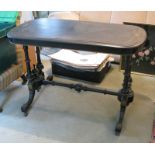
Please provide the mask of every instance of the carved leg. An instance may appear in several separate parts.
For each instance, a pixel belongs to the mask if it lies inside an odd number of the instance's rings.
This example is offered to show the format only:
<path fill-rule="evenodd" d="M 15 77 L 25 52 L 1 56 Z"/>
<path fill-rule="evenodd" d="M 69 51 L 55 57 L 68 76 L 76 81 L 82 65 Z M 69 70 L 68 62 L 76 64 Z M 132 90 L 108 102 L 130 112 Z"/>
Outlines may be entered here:
<path fill-rule="evenodd" d="M 40 54 L 40 48 L 38 47 L 36 47 L 37 63 L 37 67 L 41 74 L 43 74 L 42 70 L 44 67 L 41 61 Z M 47 78 L 47 80 L 52 81 L 53 79 L 53 75 L 49 75 Z"/>
<path fill-rule="evenodd" d="M 28 51 L 28 46 L 24 46 L 23 49 L 24 49 L 25 59 L 27 71 L 27 74 L 28 80 L 31 79 L 32 74 L 31 73 L 30 61 Z"/>
<path fill-rule="evenodd" d="M 25 85 L 27 82 L 27 77 L 23 74 L 21 77 L 22 81 L 22 85 Z"/>
<path fill-rule="evenodd" d="M 119 119 L 116 125 L 115 132 L 116 135 L 119 135 L 122 129 L 122 125 L 125 113 L 126 109 L 127 104 L 126 106 L 127 102 L 127 98 L 125 97 L 126 98 L 122 98 L 121 104 L 120 111 Z"/>
<path fill-rule="evenodd" d="M 21 107 L 21 111 L 25 113 L 25 116 L 29 115 L 28 114 L 28 112 L 32 104 L 35 94 L 35 90 L 37 90 L 39 91 L 40 87 L 41 89 L 42 82 L 44 79 L 44 73 L 42 72 L 43 66 L 41 62 L 40 55 L 39 47 L 36 48 L 37 58 L 37 66 L 36 68 L 34 64 L 34 67 L 31 71 L 30 65 L 30 61 L 28 53 L 28 47 L 26 46 L 24 46 L 25 57 L 26 59 L 27 75 L 28 79 L 29 97 L 28 102 Z"/>
<path fill-rule="evenodd" d="M 28 102 L 21 107 L 21 111 L 25 113 L 25 116 L 27 116 L 29 108 L 32 103 L 33 99 L 35 95 L 35 90 L 32 86 L 33 80 L 34 79 L 32 71 L 31 72 L 30 61 L 28 51 L 28 46 L 24 46 L 23 48 L 24 48 L 25 57 L 27 72 L 27 77 L 29 81 L 28 86 L 30 87 L 31 85 L 31 88 L 29 88 L 29 97 Z"/>
<path fill-rule="evenodd" d="M 40 51 L 39 47 L 36 47 L 36 51 L 37 61 L 37 68 L 41 74 L 43 74 L 42 70 L 44 67 L 41 61 L 40 55 Z"/>
<path fill-rule="evenodd" d="M 41 61 L 40 54 L 40 48 L 38 47 L 36 47 L 36 51 L 37 61 L 37 67 L 36 65 L 38 72 L 38 73 L 40 77 L 40 79 L 44 80 L 45 78 L 43 70 L 44 67 Z"/>
<path fill-rule="evenodd" d="M 126 56 L 126 60 L 124 76 L 123 87 L 120 91 L 120 95 L 121 94 L 118 98 L 121 103 L 120 112 L 119 119 L 116 125 L 115 131 L 116 135 L 120 134 L 120 133 L 122 129 L 122 125 L 126 109 L 127 105 L 131 102 L 133 101 L 134 95 L 133 91 L 131 89 L 132 78 L 131 77 L 131 61 L 132 57 L 130 56 Z"/>
<path fill-rule="evenodd" d="M 134 93 L 132 89 L 131 88 L 132 78 L 130 77 L 128 84 L 129 88 L 128 92 L 129 91 L 128 93 L 127 106 L 134 100 Z M 118 95 L 118 99 L 121 103 L 121 99 L 122 95 L 121 95 L 119 97 Z M 123 89 L 121 89 L 120 92 L 120 94 L 124 93 L 123 92 Z"/>
<path fill-rule="evenodd" d="M 29 109 L 30 109 L 32 103 L 35 95 L 35 90 L 33 90 L 29 89 L 29 98 L 27 102 L 28 103 L 26 103 L 21 107 L 21 111 L 24 112 L 25 116 L 29 115 L 28 114 Z"/>
<path fill-rule="evenodd" d="M 37 63 L 37 69 L 38 69 L 40 73 L 44 75 L 42 71 L 42 70 L 44 67 L 41 61 L 40 54 L 40 48 L 38 47 L 36 47 Z M 53 79 L 53 75 L 49 75 L 47 78 L 47 80 L 52 81 Z"/>

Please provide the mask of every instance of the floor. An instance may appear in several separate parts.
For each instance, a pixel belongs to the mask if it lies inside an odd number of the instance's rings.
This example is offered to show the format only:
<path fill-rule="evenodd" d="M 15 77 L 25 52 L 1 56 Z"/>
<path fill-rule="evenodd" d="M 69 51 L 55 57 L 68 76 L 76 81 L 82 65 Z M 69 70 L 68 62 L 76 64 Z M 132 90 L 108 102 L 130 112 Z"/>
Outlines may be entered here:
<path fill-rule="evenodd" d="M 27 101 L 28 95 L 27 86 L 22 86 L 20 80 L 14 82 L 4 91 L 0 93 L 0 104 L 4 104 L 4 110 L 0 115 L 0 142 L 76 142 L 93 142 L 97 143 L 101 142 L 114 143 L 137 142 L 141 143 L 146 142 L 150 142 L 151 138 L 152 123 L 155 116 L 155 78 L 153 77 L 139 75 L 133 74 L 133 89 L 135 92 L 135 98 L 133 103 L 128 108 L 125 117 L 123 130 L 120 136 L 115 136 L 114 131 L 115 125 L 116 123 L 120 105 L 116 97 L 112 96 L 99 94 L 91 92 L 84 92 L 78 93 L 73 90 L 66 88 L 55 86 L 42 87 L 41 91 L 36 95 L 33 106 L 27 118 L 23 114 L 20 110 L 21 105 Z M 122 73 L 117 66 L 113 66 L 111 70 L 100 85 L 93 84 L 94 86 L 103 87 L 114 89 L 121 88 L 121 83 L 123 78 Z M 43 63 L 44 63 L 46 73 L 50 74 L 51 70 L 49 60 L 44 59 Z M 73 80 L 63 79 L 59 77 L 55 77 L 56 80 L 71 82 L 78 82 Z"/>

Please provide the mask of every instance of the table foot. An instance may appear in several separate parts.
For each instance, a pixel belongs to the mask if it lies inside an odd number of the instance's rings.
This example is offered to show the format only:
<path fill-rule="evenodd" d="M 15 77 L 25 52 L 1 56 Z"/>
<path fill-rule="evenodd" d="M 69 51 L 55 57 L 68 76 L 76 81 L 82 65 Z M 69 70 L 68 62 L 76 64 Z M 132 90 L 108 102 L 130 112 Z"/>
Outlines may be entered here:
<path fill-rule="evenodd" d="M 122 126 L 123 122 L 126 109 L 127 105 L 128 97 L 127 95 L 123 97 L 122 98 L 120 110 L 119 118 L 117 123 L 116 126 L 115 130 L 115 134 L 118 135 L 120 134 L 122 130 Z"/>
<path fill-rule="evenodd" d="M 122 123 L 119 123 L 119 121 L 116 125 L 115 131 L 115 135 L 118 136 L 120 135 L 122 128 Z"/>
<path fill-rule="evenodd" d="M 22 85 L 25 85 L 27 82 L 27 77 L 23 74 L 21 77 L 22 81 Z"/>
<path fill-rule="evenodd" d="M 47 80 L 52 81 L 53 79 L 53 75 L 49 75 L 47 78 Z"/>
<path fill-rule="evenodd" d="M 0 113 L 3 112 L 3 108 L 0 107 Z"/>
<path fill-rule="evenodd" d="M 35 90 L 29 90 L 29 98 L 27 102 L 28 103 L 23 104 L 22 108 L 21 106 L 21 111 L 24 112 L 24 115 L 27 116 L 33 101 L 35 94 Z"/>
<path fill-rule="evenodd" d="M 40 51 L 39 47 L 36 47 L 37 61 L 37 65 L 33 65 L 33 69 L 31 69 L 29 54 L 28 50 L 28 46 L 23 46 L 25 55 L 25 59 L 27 71 L 27 77 L 24 76 L 24 74 L 21 78 L 25 81 L 26 81 L 28 77 L 28 84 L 29 94 L 29 98 L 27 102 L 28 103 L 26 103 L 21 107 L 21 111 L 24 112 L 25 116 L 27 116 L 33 101 L 35 94 L 35 90 L 39 91 L 41 87 L 42 83 L 42 82 L 44 79 L 44 74 L 42 70 L 44 68 L 40 58 Z"/>
<path fill-rule="evenodd" d="M 123 121 L 125 112 L 123 112 L 123 117 L 120 113 L 120 117 L 119 120 L 116 125 L 115 130 L 115 135 L 120 135 L 121 131 L 122 131 Z"/>
<path fill-rule="evenodd" d="M 120 112 L 118 121 L 116 125 L 115 132 L 116 135 L 119 135 L 120 134 L 122 130 L 122 126 L 123 122 L 126 109 L 127 106 L 133 101 L 134 97 L 134 93 L 131 88 L 132 81 L 131 74 L 131 69 L 132 57 L 131 55 L 127 55 L 125 58 L 125 67 L 124 78 L 122 86 L 123 86 L 121 90 L 119 92 L 118 99 L 121 103 Z"/>

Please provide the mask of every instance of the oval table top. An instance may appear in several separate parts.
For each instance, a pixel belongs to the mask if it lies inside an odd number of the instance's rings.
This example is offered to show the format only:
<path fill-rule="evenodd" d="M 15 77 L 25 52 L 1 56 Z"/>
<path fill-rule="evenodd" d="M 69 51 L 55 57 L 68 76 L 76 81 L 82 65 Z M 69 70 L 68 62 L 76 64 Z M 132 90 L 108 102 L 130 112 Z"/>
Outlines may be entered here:
<path fill-rule="evenodd" d="M 93 22 L 80 21 L 68 20 L 60 20 L 54 19 L 42 18 L 40 19 L 32 20 L 12 29 L 7 35 L 8 39 L 13 43 L 17 44 L 30 45 L 38 46 L 51 47 L 63 48 L 81 50 L 92 51 L 96 51 L 106 53 L 118 54 L 122 55 L 131 54 L 135 52 L 142 47 L 146 39 L 146 31 L 141 28 L 137 26 L 118 24 L 105 23 Z"/>

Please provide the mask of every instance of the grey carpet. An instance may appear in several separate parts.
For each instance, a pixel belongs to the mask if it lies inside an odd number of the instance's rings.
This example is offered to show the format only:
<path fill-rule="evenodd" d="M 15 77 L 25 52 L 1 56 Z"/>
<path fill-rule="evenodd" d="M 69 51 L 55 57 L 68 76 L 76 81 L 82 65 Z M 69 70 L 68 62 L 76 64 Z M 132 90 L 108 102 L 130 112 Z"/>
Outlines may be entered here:
<path fill-rule="evenodd" d="M 119 103 L 116 97 L 112 96 L 99 94 L 91 92 L 84 92 L 78 93 L 73 90 L 66 88 L 55 86 L 42 87 L 41 91 L 35 96 L 33 107 L 29 113 L 28 117 L 24 117 L 20 109 L 21 105 L 27 101 L 28 93 L 27 86 L 21 86 L 20 81 L 15 81 L 4 91 L 0 93 L 0 104 L 4 104 L 4 111 L 0 115 L 0 142 L 113 142 L 149 142 L 151 138 L 151 133 L 155 110 L 155 96 L 154 91 L 155 81 L 155 77 L 142 76 L 133 74 L 133 88 L 135 92 L 135 98 L 133 103 L 128 108 L 126 113 L 122 132 L 120 136 L 115 136 L 114 130 L 119 110 Z M 115 89 L 121 88 L 122 74 L 115 65 L 100 85 L 95 85 L 93 86 L 113 88 Z M 48 61 L 44 61 L 46 73 L 50 73 L 50 64 Z M 55 77 L 56 80 L 71 82 L 80 82 L 78 81 L 68 80 Z"/>

